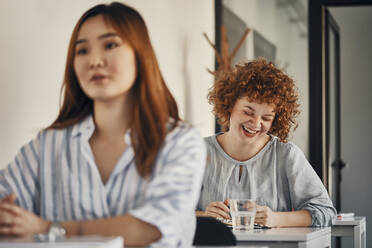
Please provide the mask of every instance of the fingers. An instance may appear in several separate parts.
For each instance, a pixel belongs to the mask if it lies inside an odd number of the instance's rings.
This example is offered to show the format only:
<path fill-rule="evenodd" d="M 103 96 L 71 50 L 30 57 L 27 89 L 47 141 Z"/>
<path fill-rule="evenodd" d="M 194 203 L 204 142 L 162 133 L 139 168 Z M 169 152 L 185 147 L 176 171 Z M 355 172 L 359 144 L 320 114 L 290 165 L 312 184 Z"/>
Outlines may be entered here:
<path fill-rule="evenodd" d="M 268 222 L 268 215 L 264 213 L 260 213 L 258 214 L 256 213 L 255 219 L 255 223 L 260 225 L 264 225 L 266 226 Z"/>
<path fill-rule="evenodd" d="M 226 203 L 220 202 L 213 202 L 214 206 L 215 206 L 219 208 L 228 213 L 230 211 L 228 207 L 226 207 L 228 206 L 224 204 Z"/>
<path fill-rule="evenodd" d="M 267 210 L 265 206 L 257 205 L 256 208 L 255 223 L 261 225 L 266 225 L 268 214 L 267 216 L 267 211 L 265 210 Z"/>
<path fill-rule="evenodd" d="M 16 214 L 12 211 L 2 210 L 0 210 L 0 225 L 21 225 L 23 224 L 22 220 L 21 215 Z"/>
<path fill-rule="evenodd" d="M 14 204 L 6 203 L 1 202 L 0 205 L 0 211 L 5 211 L 17 216 L 23 215 L 22 214 L 24 210 L 20 207 Z"/>
<path fill-rule="evenodd" d="M 261 218 L 268 218 L 268 216 L 269 216 L 267 211 L 258 211 L 260 212 L 256 212 L 256 216 L 255 217 L 260 219 Z"/>
<path fill-rule="evenodd" d="M 266 226 L 267 226 L 267 219 L 265 218 L 255 218 L 255 224 Z"/>
<path fill-rule="evenodd" d="M 205 215 L 209 217 L 218 218 L 225 218 L 221 216 L 217 213 L 216 213 L 209 211 L 205 211 Z"/>
<path fill-rule="evenodd" d="M 219 209 L 225 212 L 229 212 L 229 209 L 224 203 L 220 202 L 211 202 L 207 207 L 206 209 L 210 209 L 215 208 Z"/>
<path fill-rule="evenodd" d="M 14 204 L 0 202 L 0 236 L 12 236 L 27 237 L 36 233 L 44 232 L 46 228 L 44 228 L 46 223 L 44 220 L 32 213 Z"/>
<path fill-rule="evenodd" d="M 13 193 L 12 193 L 7 196 L 1 199 L 0 202 L 1 203 L 5 202 L 10 203 L 15 203 L 16 197 L 17 196 Z"/>
<path fill-rule="evenodd" d="M 22 236 L 22 224 L 23 226 L 22 220 L 18 217 L 10 213 L 5 211 L 1 211 L 0 214 L 0 236 Z"/>
<path fill-rule="evenodd" d="M 271 227 L 276 226 L 275 212 L 272 211 L 271 208 L 270 208 L 266 206 L 257 206 L 255 219 L 255 223 L 261 225 Z"/>
<path fill-rule="evenodd" d="M 230 219 L 230 216 L 225 212 L 217 208 L 212 208 L 205 211 L 205 212 L 207 216 L 212 216 L 210 217 L 218 218 L 218 217 L 226 219 Z"/>
<path fill-rule="evenodd" d="M 267 210 L 267 206 L 256 205 L 256 212 L 264 211 Z"/>
<path fill-rule="evenodd" d="M 12 225 L 13 223 L 14 216 L 10 214 L 7 212 L 0 212 L 0 225 Z"/>
<path fill-rule="evenodd" d="M 271 212 L 273 211 L 268 207 L 266 206 L 257 206 L 256 209 L 256 215 L 258 215 L 262 214 L 267 215 Z"/>
<path fill-rule="evenodd" d="M 9 195 L 8 202 L 11 203 L 15 203 L 16 199 L 16 195 L 13 193 Z"/>
<path fill-rule="evenodd" d="M 229 208 L 222 202 L 213 202 L 209 204 L 205 211 L 206 215 L 217 218 L 218 217 L 224 218 L 226 219 L 230 219 L 229 210 Z"/>
<path fill-rule="evenodd" d="M 0 236 L 22 236 L 22 228 L 16 225 L 12 225 L 14 226 L 0 226 Z"/>
<path fill-rule="evenodd" d="M 230 218 L 229 214 L 220 209 L 215 207 L 211 207 L 211 208 L 206 209 L 205 214 L 206 212 L 206 215 L 217 218 L 218 217 L 220 217 L 226 219 L 230 219 Z"/>

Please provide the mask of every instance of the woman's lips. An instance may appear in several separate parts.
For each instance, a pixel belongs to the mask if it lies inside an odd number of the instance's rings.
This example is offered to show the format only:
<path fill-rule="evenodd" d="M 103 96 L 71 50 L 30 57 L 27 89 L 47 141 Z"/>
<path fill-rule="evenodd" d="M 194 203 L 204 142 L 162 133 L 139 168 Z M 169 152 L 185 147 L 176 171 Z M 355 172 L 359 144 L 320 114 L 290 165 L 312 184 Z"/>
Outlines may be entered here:
<path fill-rule="evenodd" d="M 249 137 L 253 137 L 257 134 L 260 132 L 256 131 L 254 133 L 247 131 L 245 127 L 243 126 L 242 125 L 242 129 L 245 136 Z"/>
<path fill-rule="evenodd" d="M 94 81 L 99 82 L 97 81 L 102 81 L 107 78 L 107 76 L 99 74 L 100 75 L 96 75 L 92 76 L 90 81 Z"/>

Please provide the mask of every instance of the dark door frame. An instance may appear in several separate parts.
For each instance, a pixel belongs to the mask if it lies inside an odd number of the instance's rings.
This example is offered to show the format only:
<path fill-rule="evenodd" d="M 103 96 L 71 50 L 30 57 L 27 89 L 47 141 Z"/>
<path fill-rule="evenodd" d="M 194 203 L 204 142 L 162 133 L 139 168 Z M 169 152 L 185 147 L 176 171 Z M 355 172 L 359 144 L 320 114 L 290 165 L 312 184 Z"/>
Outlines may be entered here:
<path fill-rule="evenodd" d="M 334 194 L 332 198 L 337 211 L 341 211 L 340 185 L 341 179 L 341 171 L 345 166 L 341 156 L 341 132 L 340 103 L 341 105 L 340 96 L 340 28 L 327 8 L 326 10 L 325 37 L 325 78 L 326 86 L 325 91 L 327 96 L 326 103 L 326 111 L 324 112 L 331 114 L 330 111 L 332 108 L 336 113 L 332 114 L 333 119 L 326 120 L 326 150 L 328 165 L 328 175 L 332 175 L 328 180 L 328 188 L 330 195 Z M 331 81 L 331 72 L 335 73 L 333 80 Z M 331 129 L 334 129 L 334 138 L 331 134 Z M 331 45 L 331 35 L 333 38 L 333 45 Z M 331 60 L 333 60 L 333 66 L 331 71 Z M 332 150 L 336 154 L 331 154 Z"/>
<path fill-rule="evenodd" d="M 309 40 L 309 112 L 309 117 L 310 121 L 309 126 L 309 160 L 314 169 L 322 180 L 325 186 L 329 189 L 328 184 L 328 163 L 327 126 L 328 125 L 326 117 L 327 101 L 327 91 L 326 78 L 323 72 L 326 70 L 325 41 L 325 28 L 321 28 L 325 26 L 325 11 L 327 7 L 346 6 L 353 6 L 372 5 L 372 0 L 308 0 L 309 12 L 308 16 Z"/>
<path fill-rule="evenodd" d="M 215 0 L 215 5 L 214 3 L 215 11 L 215 46 L 217 51 L 220 52 L 221 52 L 221 26 L 223 22 L 223 5 L 222 0 Z M 215 133 L 218 133 L 222 131 L 222 129 L 217 120 L 217 118 L 215 118 Z M 217 60 L 215 55 L 215 72 L 218 68 L 218 65 Z"/>

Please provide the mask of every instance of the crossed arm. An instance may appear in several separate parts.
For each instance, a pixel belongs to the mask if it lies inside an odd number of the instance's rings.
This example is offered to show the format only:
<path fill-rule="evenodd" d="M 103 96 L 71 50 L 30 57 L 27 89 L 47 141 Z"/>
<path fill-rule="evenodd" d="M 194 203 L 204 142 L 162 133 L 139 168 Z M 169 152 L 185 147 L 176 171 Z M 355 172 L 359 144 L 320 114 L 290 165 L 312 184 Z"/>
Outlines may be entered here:
<path fill-rule="evenodd" d="M 62 225 L 66 230 L 68 236 L 89 235 L 98 234 L 104 236 L 120 236 L 124 237 L 125 245 L 134 246 L 145 246 L 161 238 L 161 232 L 154 226 L 130 215 L 124 215 L 110 218 L 82 221 L 70 221 L 62 222 Z M 0 236 L 7 236 L 28 237 L 38 233 L 43 233 L 48 232 L 51 222 L 47 221 L 15 204 L 16 196 L 12 194 L 0 200 Z"/>

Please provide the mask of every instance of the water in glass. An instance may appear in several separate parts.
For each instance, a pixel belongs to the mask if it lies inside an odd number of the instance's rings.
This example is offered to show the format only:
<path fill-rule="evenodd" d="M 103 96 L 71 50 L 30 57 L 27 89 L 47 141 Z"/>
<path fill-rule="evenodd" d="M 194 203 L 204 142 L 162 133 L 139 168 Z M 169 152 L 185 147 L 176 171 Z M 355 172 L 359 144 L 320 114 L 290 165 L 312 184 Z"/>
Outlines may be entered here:
<path fill-rule="evenodd" d="M 232 219 L 233 227 L 234 230 L 241 230 L 248 231 L 253 230 L 254 225 L 255 213 L 256 212 L 248 211 L 230 211 Z"/>

